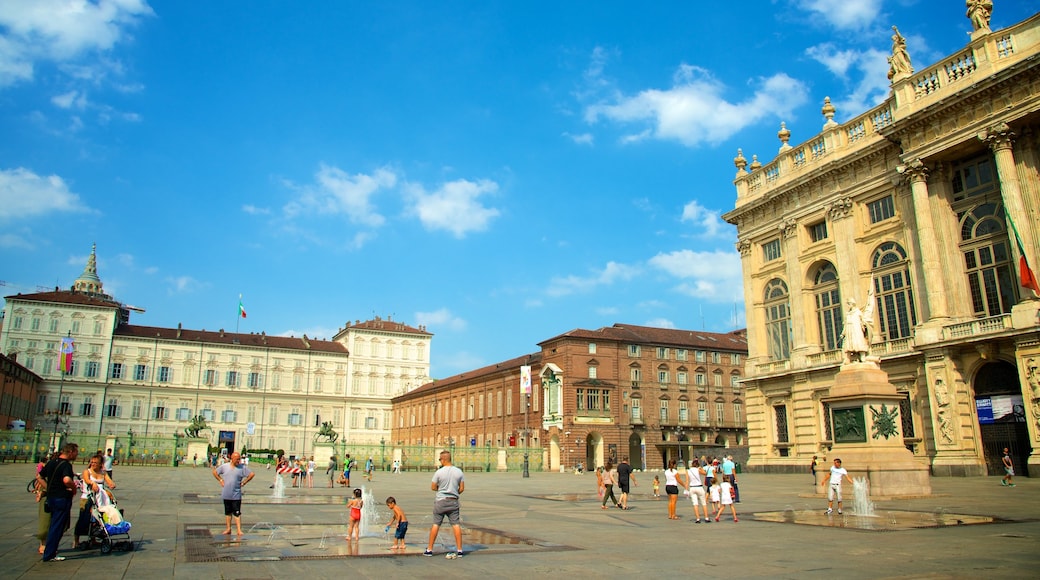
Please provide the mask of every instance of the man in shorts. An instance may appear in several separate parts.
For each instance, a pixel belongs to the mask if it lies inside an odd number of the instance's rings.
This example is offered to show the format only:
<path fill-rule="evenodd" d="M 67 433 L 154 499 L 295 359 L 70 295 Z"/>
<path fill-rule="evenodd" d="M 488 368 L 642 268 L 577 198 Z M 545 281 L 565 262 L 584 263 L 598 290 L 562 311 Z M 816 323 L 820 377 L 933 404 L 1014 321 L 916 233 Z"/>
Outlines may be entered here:
<path fill-rule="evenodd" d="M 822 483 L 829 484 L 828 491 L 828 508 L 825 513 L 828 515 L 832 514 L 833 503 L 836 497 L 838 504 L 838 514 L 842 514 L 842 479 L 847 480 L 851 485 L 853 482 L 849 476 L 846 469 L 842 467 L 841 459 L 836 458 L 833 465 L 830 469 L 830 477 Z"/>
<path fill-rule="evenodd" d="M 227 535 L 231 533 L 232 517 L 236 525 L 237 535 L 243 535 L 241 524 L 242 487 L 251 481 L 255 474 L 242 464 L 240 453 L 235 452 L 230 455 L 230 462 L 221 464 L 213 470 L 213 474 L 223 488 L 221 496 L 224 504 L 224 511 L 226 519 L 226 527 L 222 534 Z"/>
<path fill-rule="evenodd" d="M 1015 474 L 1013 462 L 1009 452 L 1009 448 L 1004 448 L 1003 450 L 1002 463 L 1005 470 L 1005 475 L 1001 482 L 1003 486 L 1015 487 L 1015 484 L 1012 483 L 1012 479 Z"/>
<path fill-rule="evenodd" d="M 460 516 L 459 496 L 464 490 L 464 479 L 462 470 L 452 465 L 450 451 L 441 451 L 439 458 L 441 466 L 434 474 L 431 484 L 431 490 L 436 492 L 433 514 L 433 523 L 430 533 L 428 546 L 422 555 L 427 556 L 433 556 L 433 546 L 444 518 L 447 517 L 453 529 L 456 545 L 456 552 L 446 554 L 447 559 L 453 559 L 463 556 Z"/>
<path fill-rule="evenodd" d="M 634 476 L 632 468 L 628 462 L 628 458 L 623 456 L 620 463 L 617 468 L 618 480 L 618 484 L 621 491 L 621 495 L 619 500 L 620 508 L 625 510 L 629 509 L 627 504 L 630 491 L 630 484 L 638 485 Z"/>

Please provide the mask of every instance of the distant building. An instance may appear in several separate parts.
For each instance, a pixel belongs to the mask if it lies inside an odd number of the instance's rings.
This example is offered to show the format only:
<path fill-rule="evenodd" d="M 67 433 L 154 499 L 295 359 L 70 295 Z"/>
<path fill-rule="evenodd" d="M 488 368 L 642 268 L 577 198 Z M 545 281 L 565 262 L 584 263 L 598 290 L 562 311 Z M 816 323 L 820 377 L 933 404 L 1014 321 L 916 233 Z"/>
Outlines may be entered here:
<path fill-rule="evenodd" d="M 246 333 L 130 325 L 130 308 L 105 293 L 96 268 L 96 253 L 92 250 L 87 266 L 71 289 L 7 296 L 0 342 L 3 351 L 42 378 L 28 415 L 37 422 L 73 436 L 111 436 L 168 437 L 181 432 L 194 416 L 201 415 L 212 430 L 201 433 L 222 447 L 283 449 L 290 455 L 310 455 L 315 433 L 322 422 L 330 420 L 344 442 L 372 445 L 390 435 L 390 398 L 428 381 L 431 334 L 424 329 L 381 318 L 345 325 L 331 340 Z M 71 372 L 64 375 L 57 369 L 62 339 L 70 336 L 75 344 Z"/>
<path fill-rule="evenodd" d="M 823 130 L 797 145 L 790 145 L 791 131 L 781 124 L 779 155 L 765 166 L 737 152 L 736 207 L 723 217 L 736 226 L 743 267 L 749 355 L 746 379 L 751 470 L 804 473 L 813 455 L 827 455 L 839 435 L 827 397 L 843 357 L 841 336 L 849 298 L 873 310 L 872 350 L 904 399 L 898 406 L 900 434 L 907 448 L 936 475 L 979 475 L 999 473 L 1002 448 L 1009 447 L 1020 470 L 1040 470 L 1040 322 L 1036 294 L 1019 275 L 1023 258 L 1040 273 L 1040 13 L 1004 30 L 977 29 L 964 49 L 916 71 L 902 60 L 893 63 L 891 95 L 879 105 L 838 124 L 830 99 L 825 99 Z"/>
<path fill-rule="evenodd" d="M 633 467 L 661 469 L 671 458 L 687 460 L 693 456 L 731 454 L 740 462 L 747 456 L 742 370 L 747 351 L 744 332 L 714 333 L 617 324 L 595 330 L 576 329 L 538 343 L 542 350 L 427 384 L 393 399 L 394 411 L 393 441 L 409 445 L 541 448 L 543 468 L 555 471 L 562 465 L 593 467 L 628 456 Z M 521 366 L 532 366 L 532 394 L 520 395 Z"/>
<path fill-rule="evenodd" d="M 20 364 L 14 359 L 0 354 L 0 380 L 2 380 L 2 389 L 0 397 L 0 426 L 8 430 L 22 428 L 30 431 L 35 427 L 33 410 L 37 395 L 37 391 L 42 381 L 41 377 Z"/>

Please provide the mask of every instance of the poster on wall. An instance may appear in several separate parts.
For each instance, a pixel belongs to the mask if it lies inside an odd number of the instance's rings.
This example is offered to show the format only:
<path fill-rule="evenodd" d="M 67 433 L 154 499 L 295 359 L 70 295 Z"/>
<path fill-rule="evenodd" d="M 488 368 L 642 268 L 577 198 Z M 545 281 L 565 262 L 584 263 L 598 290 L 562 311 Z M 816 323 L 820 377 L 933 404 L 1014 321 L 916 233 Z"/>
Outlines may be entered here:
<path fill-rule="evenodd" d="M 1025 409 L 1022 395 L 999 395 L 990 397 L 976 398 L 976 406 L 980 424 L 986 424 L 1012 422 L 1025 422 Z"/>

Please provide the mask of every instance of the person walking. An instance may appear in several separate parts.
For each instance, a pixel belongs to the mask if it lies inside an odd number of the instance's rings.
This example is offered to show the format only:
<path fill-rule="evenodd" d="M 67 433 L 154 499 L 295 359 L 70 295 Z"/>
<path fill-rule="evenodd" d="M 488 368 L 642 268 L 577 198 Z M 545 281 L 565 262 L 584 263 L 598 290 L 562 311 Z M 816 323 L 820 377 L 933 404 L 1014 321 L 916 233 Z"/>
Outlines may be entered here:
<path fill-rule="evenodd" d="M 621 505 L 616 498 L 613 491 L 614 486 L 617 482 L 617 470 L 613 467 L 612 462 L 608 460 L 602 470 L 601 474 L 603 491 L 601 509 L 607 509 L 606 505 L 608 498 L 614 505 L 620 509 Z"/>
<path fill-rule="evenodd" d="M 617 468 L 618 480 L 618 485 L 621 491 L 620 502 L 621 509 L 628 510 L 628 499 L 630 491 L 630 485 L 638 485 L 631 466 L 628 462 L 627 456 L 623 456 L 620 463 Z"/>
<path fill-rule="evenodd" d="M 110 447 L 103 459 L 103 470 L 110 480 L 114 481 L 113 476 L 113 470 L 114 460 L 113 451 Z"/>
<path fill-rule="evenodd" d="M 676 467 L 676 460 L 673 459 L 668 462 L 668 467 L 665 471 L 665 488 L 668 499 L 668 517 L 672 520 L 677 520 L 681 518 L 676 513 L 676 507 L 679 490 L 680 478 L 685 480 L 685 476 L 680 476 Z M 687 487 L 684 480 L 681 486 Z"/>
<path fill-rule="evenodd" d="M 227 535 L 231 533 L 232 518 L 234 521 L 238 537 L 242 536 L 241 519 L 242 487 L 251 481 L 255 474 L 245 466 L 241 464 L 241 457 L 239 452 L 233 452 L 230 457 L 230 461 L 215 468 L 212 473 L 223 489 L 221 496 L 224 504 L 226 527 L 222 534 Z"/>
<path fill-rule="evenodd" d="M 841 459 L 836 458 L 833 465 L 830 469 L 830 474 L 829 479 L 822 482 L 825 484 L 829 483 L 828 494 L 828 508 L 824 514 L 829 515 L 832 513 L 833 503 L 836 497 L 838 504 L 838 514 L 842 514 L 842 480 L 847 480 L 849 484 L 854 484 L 849 476 L 847 470 L 843 468 Z"/>
<path fill-rule="evenodd" d="M 433 556 L 433 546 L 444 518 L 447 517 L 453 529 L 456 546 L 456 552 L 446 554 L 447 559 L 454 559 L 463 556 L 463 550 L 460 520 L 460 506 L 459 499 L 465 488 L 464 477 L 462 470 L 452 464 L 451 452 L 447 451 L 441 451 L 439 457 L 440 467 L 434 474 L 430 485 L 431 490 L 436 492 L 433 513 L 433 524 L 430 531 L 428 546 L 422 555 L 427 556 Z"/>
<path fill-rule="evenodd" d="M 1011 482 L 1014 475 L 1015 475 L 1013 462 L 1009 452 L 1009 448 L 1004 447 L 1003 452 L 1002 463 L 1005 470 L 1005 475 L 1001 481 L 1001 485 L 1009 487 L 1015 487 L 1015 484 Z"/>
<path fill-rule="evenodd" d="M 710 520 L 706 499 L 707 499 L 704 487 L 704 478 L 705 472 L 696 458 L 691 463 L 690 467 L 687 471 L 687 480 L 689 493 L 695 516 L 695 523 L 701 523 L 701 507 L 703 507 L 704 515 L 705 520 Z"/>
<path fill-rule="evenodd" d="M 817 480 L 816 476 L 817 468 L 818 462 L 817 464 L 818 457 L 815 455 L 813 455 L 810 466 L 810 469 L 813 480 L 813 487 L 817 486 Z"/>
<path fill-rule="evenodd" d="M 365 473 L 368 481 L 371 482 L 372 480 L 374 469 L 374 462 L 372 457 L 368 457 L 365 464 Z"/>
<path fill-rule="evenodd" d="M 56 458 L 47 463 L 37 476 L 46 486 L 47 493 L 45 510 L 49 510 L 51 517 L 45 548 L 42 558 L 43 562 L 64 561 L 65 557 L 57 555 L 58 547 L 70 521 L 70 513 L 73 497 L 77 488 L 72 462 L 78 458 L 79 448 L 76 443 L 66 443 Z"/>
<path fill-rule="evenodd" d="M 725 510 L 728 505 L 735 523 L 739 521 L 735 510 L 734 501 L 734 494 L 729 476 L 723 476 L 720 486 L 720 505 L 715 515 L 714 521 L 719 522 L 722 514 Z"/>

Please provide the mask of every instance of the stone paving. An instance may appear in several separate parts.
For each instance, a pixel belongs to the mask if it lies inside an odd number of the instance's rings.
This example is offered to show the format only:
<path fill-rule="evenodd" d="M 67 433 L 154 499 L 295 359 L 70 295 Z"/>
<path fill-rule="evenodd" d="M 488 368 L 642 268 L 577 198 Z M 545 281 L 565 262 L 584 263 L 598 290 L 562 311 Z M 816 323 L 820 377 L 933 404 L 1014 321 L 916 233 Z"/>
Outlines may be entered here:
<path fill-rule="evenodd" d="M 951 525 L 883 531 L 862 530 L 849 510 L 840 518 L 822 516 L 827 503 L 807 475 L 743 474 L 737 524 L 724 515 L 720 523 L 694 525 L 690 504 L 679 496 L 680 520 L 667 520 L 667 500 L 649 497 L 651 474 L 639 474 L 629 511 L 600 509 L 592 474 L 533 473 L 526 480 L 518 473 L 467 473 L 462 505 L 466 557 L 451 562 L 442 556 L 454 545 L 449 526 L 442 527 L 433 559 L 420 555 L 427 542 L 433 493 L 429 489 L 430 473 L 377 474 L 372 482 L 355 479 L 376 497 L 376 510 L 389 520 L 383 500 L 393 494 L 411 521 L 405 554 L 392 554 L 381 524 L 353 545 L 344 541 L 346 488 L 329 489 L 317 478 L 313 489 L 286 488 L 286 500 L 271 499 L 272 471 L 261 470 L 245 492 L 242 538 L 224 535 L 218 484 L 206 468 L 116 467 L 117 499 L 130 523 L 136 550 L 129 552 L 72 551 L 68 533 L 61 546 L 65 562 L 40 563 L 36 548 L 37 509 L 24 485 L 33 475 L 33 465 L 0 464 L 0 517 L 11 525 L 0 532 L 0 548 L 9 578 L 218 578 L 241 579 L 350 576 L 354 578 L 426 577 L 513 578 L 552 574 L 639 577 L 672 575 L 737 578 L 921 578 L 1040 578 L 1040 479 L 1016 478 L 1017 488 L 1002 488 L 998 478 L 932 478 L 933 496 L 906 500 L 875 500 L 879 521 L 904 519 L 935 522 L 938 513 Z M 779 523 L 786 520 L 810 519 L 818 525 Z M 994 523 L 971 523 L 993 517 Z"/>

